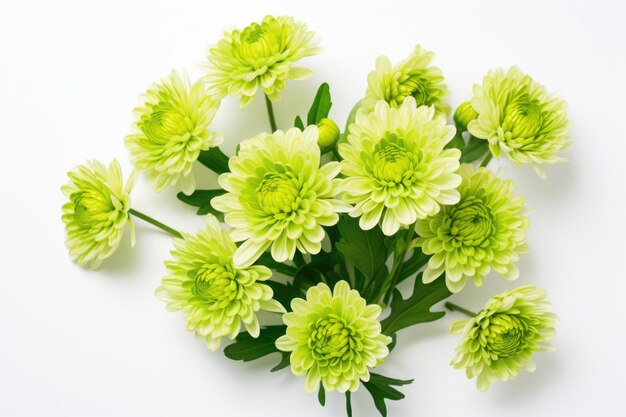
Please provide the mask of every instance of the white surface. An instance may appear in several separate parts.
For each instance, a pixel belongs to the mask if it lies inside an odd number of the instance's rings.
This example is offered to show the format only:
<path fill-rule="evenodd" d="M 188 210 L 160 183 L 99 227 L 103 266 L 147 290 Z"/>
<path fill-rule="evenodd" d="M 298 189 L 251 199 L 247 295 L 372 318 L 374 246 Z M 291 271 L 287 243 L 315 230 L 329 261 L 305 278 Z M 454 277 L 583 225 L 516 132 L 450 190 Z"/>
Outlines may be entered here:
<path fill-rule="evenodd" d="M 220 415 L 331 416 L 343 415 L 343 396 L 332 394 L 324 410 L 303 390 L 303 381 L 284 371 L 270 375 L 268 368 L 277 358 L 244 365 L 209 351 L 184 330 L 183 315 L 168 313 L 152 293 L 163 275 L 170 239 L 137 220 L 138 244 L 131 252 L 128 243 L 96 273 L 81 269 L 68 260 L 60 214 L 66 171 L 89 158 L 121 160 L 126 174 L 131 170 L 123 143 L 139 93 L 173 68 L 188 69 L 195 78 L 207 45 L 217 41 L 224 27 L 244 25 L 269 13 L 294 15 L 318 34 L 324 52 L 301 63 L 317 72 L 309 81 L 288 83 L 283 102 L 276 106 L 279 125 L 288 126 L 296 113 L 304 113 L 317 84 L 328 80 L 334 98 L 333 117 L 342 122 L 363 91 L 377 55 L 386 54 L 395 62 L 405 57 L 417 42 L 437 53 L 436 63 L 447 78 L 453 106 L 468 98 L 472 87 L 490 67 L 517 65 L 568 100 L 574 146 L 568 154 L 572 162 L 547 168 L 548 181 L 539 180 L 530 169 L 518 169 L 504 162 L 502 175 L 517 179 L 517 190 L 533 208 L 528 239 L 531 249 L 519 264 L 523 276 L 514 285 L 492 276 L 483 289 L 469 288 L 454 299 L 476 309 L 493 293 L 530 282 L 548 289 L 561 320 L 555 342 L 557 353 L 537 355 L 538 370 L 479 394 L 463 373 L 448 366 L 458 339 L 446 334 L 451 315 L 440 321 L 401 332 L 398 346 L 380 372 L 395 377 L 416 379 L 403 389 L 407 399 L 389 404 L 389 416 L 626 416 L 624 294 L 626 289 L 624 208 L 626 141 L 624 134 L 626 54 L 624 48 L 626 14 L 623 1 L 494 2 L 322 2 L 264 1 L 247 4 L 231 0 L 212 6 L 212 2 L 147 1 L 134 4 L 118 0 L 90 6 L 85 2 L 3 2 L 0 6 L 0 169 L 2 175 L 0 273 L 0 416 L 216 416 Z M 133 205 L 178 228 L 191 231 L 201 227 L 203 220 L 175 199 L 175 190 L 154 194 L 142 178 L 133 193 Z M 238 141 L 268 127 L 262 99 L 240 113 L 236 99 L 226 98 L 214 124 L 224 132 L 230 152 Z M 354 395 L 355 416 L 378 415 L 365 391 Z"/>

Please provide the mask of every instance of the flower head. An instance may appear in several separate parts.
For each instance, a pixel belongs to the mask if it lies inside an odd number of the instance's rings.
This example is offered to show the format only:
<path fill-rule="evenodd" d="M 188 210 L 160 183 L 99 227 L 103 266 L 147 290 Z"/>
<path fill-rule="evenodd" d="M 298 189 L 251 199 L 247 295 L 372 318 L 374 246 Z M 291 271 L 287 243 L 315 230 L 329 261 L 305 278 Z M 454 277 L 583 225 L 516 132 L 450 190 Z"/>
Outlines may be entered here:
<path fill-rule="evenodd" d="M 151 183 L 158 192 L 170 185 L 178 184 L 187 195 L 195 189 L 195 181 L 191 170 L 201 151 L 217 146 L 222 142 L 222 136 L 207 130 L 219 106 L 219 102 L 212 99 L 208 96 L 202 83 L 196 83 L 191 85 L 186 75 L 180 76 L 176 71 L 160 83 L 156 84 L 146 92 L 144 106 L 135 109 L 136 121 L 133 127 L 134 133 L 126 137 L 125 141 L 133 162 L 138 169 L 146 172 Z"/>
<path fill-rule="evenodd" d="M 381 312 L 381 307 L 375 304 L 368 305 L 356 290 L 351 290 L 347 282 L 341 281 L 335 285 L 333 292 L 324 282 L 308 289 L 305 300 L 296 298 L 291 301 L 292 312 L 283 315 L 284 322 L 287 326 L 286 334 L 276 341 L 276 345 L 281 351 L 291 352 L 290 360 L 292 372 L 297 376 L 306 374 L 305 389 L 310 393 L 316 390 L 321 380 L 326 391 L 357 391 L 360 380 L 369 381 L 369 369 L 381 364 L 389 352 L 387 345 L 391 342 L 391 338 L 381 334 L 381 326 L 377 319 Z"/>
<path fill-rule="evenodd" d="M 455 204 L 459 199 L 459 193 L 456 188 L 462 180 L 455 172 L 459 167 L 460 150 L 443 148 L 455 135 L 455 127 L 446 125 L 444 116 L 435 116 L 435 108 L 424 106 L 417 108 L 413 97 L 407 97 L 402 106 L 396 108 L 383 101 L 378 101 L 374 112 L 367 114 L 360 112 L 356 118 L 356 123 L 350 125 L 347 141 L 339 146 L 339 152 L 342 157 L 342 173 L 346 176 L 341 186 L 345 193 L 344 200 L 355 205 L 350 215 L 354 217 L 360 216 L 360 227 L 365 230 L 373 228 L 380 220 L 382 231 L 387 235 L 392 235 L 402 226 L 412 225 L 416 220 L 438 213 L 441 204 Z"/>
<path fill-rule="evenodd" d="M 108 168 L 99 161 L 88 161 L 86 165 L 78 166 L 72 171 L 68 173 L 69 183 L 62 187 L 62 191 L 69 200 L 62 207 L 62 219 L 65 225 L 67 237 L 66 242 L 70 252 L 70 256 L 80 265 L 87 265 L 94 269 L 98 267 L 104 259 L 112 255 L 118 247 L 121 241 L 126 223 L 131 227 L 131 241 L 134 245 L 134 228 L 129 214 L 130 204 L 130 194 L 135 182 L 135 171 L 124 186 L 121 169 L 118 161 L 114 160 Z"/>
<path fill-rule="evenodd" d="M 308 31 L 304 23 L 295 21 L 290 16 L 278 17 L 266 16 L 261 23 L 252 23 L 244 29 L 225 33 L 223 39 L 208 50 L 208 73 L 204 80 L 209 83 L 209 92 L 219 100 L 227 95 L 241 96 L 240 103 L 242 108 L 248 106 L 260 87 L 271 101 L 278 101 L 287 79 L 304 79 L 313 75 L 310 70 L 294 66 L 295 62 L 303 58 L 316 54 L 318 50 L 313 41 L 313 32 Z"/>
<path fill-rule="evenodd" d="M 169 311 L 184 310 L 188 329 L 204 340 L 208 348 L 214 351 L 219 348 L 222 337 L 235 338 L 239 332 L 242 324 L 253 338 L 259 335 L 259 324 L 256 314 L 258 310 L 277 312 L 285 312 L 284 308 L 276 301 L 272 299 L 273 291 L 269 286 L 261 283 L 271 277 L 271 272 L 266 266 L 235 267 L 232 260 L 236 246 L 214 216 L 209 215 L 205 229 L 201 230 L 196 234 L 183 234 L 183 239 L 174 239 L 174 249 L 171 253 L 172 259 L 165 263 L 169 274 L 163 278 L 161 286 L 156 289 L 156 296 L 166 303 Z"/>
<path fill-rule="evenodd" d="M 238 248 L 235 258 L 235 265 L 250 265 L 270 246 L 273 258 L 280 262 L 293 258 L 296 249 L 303 253 L 317 254 L 321 248 L 321 242 L 325 234 L 322 226 L 332 226 L 338 222 L 338 211 L 346 211 L 350 208 L 336 197 L 338 193 L 338 180 L 334 179 L 341 169 L 338 162 L 330 162 L 320 167 L 320 150 L 317 142 L 319 129 L 315 126 L 309 126 L 303 131 L 293 128 L 285 132 L 279 130 L 271 134 L 263 133 L 242 142 L 237 156 L 231 158 L 229 164 L 231 172 L 220 175 L 219 183 L 227 193 L 212 200 L 213 208 L 226 213 L 225 222 L 233 227 L 232 237 L 236 241 L 246 241 Z"/>
<path fill-rule="evenodd" d="M 392 107 L 399 108 L 407 97 L 414 97 L 417 106 L 434 106 L 437 115 L 447 116 L 450 111 L 450 106 L 442 101 L 447 95 L 447 87 L 443 82 L 444 78 L 439 69 L 430 65 L 434 57 L 434 53 L 424 50 L 418 44 L 411 55 L 405 60 L 393 67 L 388 57 L 384 56 L 379 57 L 376 62 L 376 69 L 368 75 L 368 85 L 361 110 L 367 113 L 372 112 L 379 100 L 384 100 Z"/>
<path fill-rule="evenodd" d="M 498 380 L 505 381 L 515 379 L 519 372 L 523 370 L 531 372 L 535 370 L 535 364 L 532 359 L 535 352 L 553 350 L 547 340 L 555 335 L 554 327 L 557 317 L 551 311 L 550 303 L 546 300 L 547 292 L 531 285 L 507 291 L 490 298 L 481 311 L 473 319 L 454 321 L 449 329 L 452 334 L 463 334 L 463 338 L 456 350 L 457 354 L 450 364 L 456 369 L 465 368 L 468 378 L 477 377 L 476 386 L 481 391 L 485 391 L 490 384 Z"/>
<path fill-rule="evenodd" d="M 474 96 L 471 101 L 472 106 L 478 114 L 477 119 L 468 123 L 468 130 L 476 137 L 488 140 L 491 152 L 498 158 L 504 152 L 516 165 L 531 164 L 540 177 L 546 177 L 539 165 L 565 161 L 556 154 L 570 145 L 569 122 L 566 111 L 566 102 L 549 94 L 543 86 L 537 83 L 529 76 L 524 74 L 516 67 L 512 67 L 506 73 L 501 69 L 492 70 L 484 77 L 482 85 L 474 85 Z"/>
<path fill-rule="evenodd" d="M 463 288 L 468 278 L 472 279 L 477 286 L 482 285 L 483 278 L 493 269 L 509 280 L 517 279 L 520 273 L 514 263 L 519 259 L 519 254 L 528 251 L 525 241 L 525 232 L 530 222 L 524 215 L 524 197 L 511 195 L 515 183 L 498 178 L 486 168 L 479 168 L 476 172 L 469 164 L 464 164 L 459 171 L 463 180 L 458 189 L 461 195 L 460 201 L 456 205 L 444 206 L 439 213 L 416 223 L 416 230 L 419 236 L 416 241 L 424 253 L 432 256 L 423 275 L 423 281 L 428 284 L 445 272 L 446 286 L 453 292 L 458 292 Z"/>

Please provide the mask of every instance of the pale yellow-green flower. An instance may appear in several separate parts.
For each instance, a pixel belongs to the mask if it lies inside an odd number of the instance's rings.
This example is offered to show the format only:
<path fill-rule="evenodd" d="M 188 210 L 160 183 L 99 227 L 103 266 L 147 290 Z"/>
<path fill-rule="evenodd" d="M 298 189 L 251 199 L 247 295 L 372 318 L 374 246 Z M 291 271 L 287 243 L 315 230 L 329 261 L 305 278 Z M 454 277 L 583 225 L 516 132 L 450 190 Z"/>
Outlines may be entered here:
<path fill-rule="evenodd" d="M 350 125 L 347 143 L 339 144 L 339 152 L 342 158 L 342 172 L 345 177 L 342 183 L 345 201 L 355 205 L 349 214 L 353 217 L 360 217 L 359 224 L 362 229 L 368 230 L 380 223 L 382 231 L 387 235 L 393 235 L 402 226 L 412 225 L 417 220 L 436 214 L 442 204 L 456 204 L 459 199 L 459 193 L 456 189 L 462 180 L 457 172 L 461 152 L 457 149 L 444 149 L 445 145 L 455 136 L 455 128 L 446 124 L 444 116 L 436 116 L 434 107 L 417 107 L 413 97 L 407 97 L 398 109 L 381 100 L 377 104 L 373 113 L 358 112 L 355 123 Z"/>
<path fill-rule="evenodd" d="M 474 96 L 471 101 L 472 106 L 478 114 L 477 118 L 468 124 L 468 129 L 473 136 L 488 140 L 491 152 L 498 158 L 503 153 L 517 165 L 530 164 L 541 177 L 546 177 L 540 165 L 566 161 L 556 154 L 570 145 L 569 122 L 566 111 L 566 102 L 548 93 L 544 86 L 537 83 L 529 76 L 524 74 L 516 67 L 512 67 L 505 73 L 503 69 L 492 70 L 483 79 L 482 85 L 474 85 Z"/>
<path fill-rule="evenodd" d="M 225 213 L 225 222 L 233 227 L 232 238 L 237 242 L 244 241 L 235 254 L 235 264 L 243 266 L 250 265 L 267 249 L 271 247 L 271 256 L 280 263 L 293 258 L 296 249 L 303 253 L 315 254 L 319 252 L 325 233 L 322 226 L 332 226 L 338 222 L 338 212 L 349 210 L 349 206 L 336 197 L 339 193 L 337 176 L 341 170 L 338 162 L 329 162 L 320 167 L 320 150 L 317 142 L 319 129 L 313 124 L 302 131 L 294 127 L 286 132 L 278 130 L 271 134 L 264 133 L 241 142 L 238 155 L 231 158 L 229 164 L 231 172 L 220 175 L 219 183 L 227 193 L 212 200 L 213 208 Z"/>
<path fill-rule="evenodd" d="M 308 393 L 314 392 L 322 381 L 325 391 L 353 392 L 357 390 L 361 380 L 367 382 L 370 376 L 369 369 L 381 364 L 389 352 L 387 345 L 391 342 L 391 338 L 381 334 L 381 325 L 377 319 L 381 312 L 381 307 L 375 304 L 368 305 L 356 290 L 351 290 L 347 282 L 341 281 L 335 285 L 333 293 L 326 284 L 322 283 L 308 289 L 305 300 L 298 298 L 292 299 L 291 306 L 293 311 L 283 315 L 283 320 L 287 327 L 286 333 L 275 342 L 278 349 L 290 353 L 291 370 L 297 376 L 306 375 L 305 388 Z"/>
<path fill-rule="evenodd" d="M 314 33 L 309 31 L 303 22 L 295 22 L 292 17 L 285 16 L 277 17 L 267 16 L 259 23 L 253 22 L 243 30 L 235 30 L 225 33 L 223 39 L 208 49 L 208 73 L 204 79 L 208 83 L 210 93 L 219 100 L 227 95 L 240 97 L 240 107 L 247 107 L 260 88 L 272 102 L 279 101 L 286 80 L 291 79 L 295 80 L 306 79 L 312 75 L 312 71 L 293 65 L 299 60 L 317 53 L 318 49 L 313 41 Z"/>
<path fill-rule="evenodd" d="M 285 312 L 284 308 L 276 301 L 272 299 L 273 291 L 268 285 L 261 283 L 271 277 L 271 272 L 267 267 L 254 265 L 244 268 L 236 268 L 233 263 L 233 258 L 236 248 L 227 231 L 223 230 L 215 217 L 209 214 L 206 227 L 195 235 L 183 233 L 183 239 L 174 239 L 174 249 L 171 253 L 172 259 L 165 262 L 168 272 L 155 292 L 157 297 L 167 303 L 168 311 L 184 310 L 187 323 L 187 330 L 192 331 L 205 342 L 210 351 L 218 349 L 223 337 L 234 338 L 238 335 L 242 324 L 252 337 L 258 337 L 260 329 L 257 314 L 259 310 L 275 312 Z"/>
<path fill-rule="evenodd" d="M 219 101 L 214 100 L 207 95 L 203 83 L 199 82 L 192 85 L 186 75 L 180 75 L 174 71 L 171 75 L 145 92 L 143 105 L 135 109 L 136 121 L 132 128 L 134 132 L 126 137 L 125 142 L 131 154 L 131 159 L 138 169 L 146 172 L 152 186 L 159 192 L 169 185 L 178 184 L 187 195 L 195 190 L 195 182 L 192 172 L 192 168 L 201 151 L 218 146 L 222 141 L 222 135 L 209 131 L 209 126 L 219 106 Z"/>
<path fill-rule="evenodd" d="M 134 170 L 124 186 L 120 164 L 115 160 L 107 167 L 98 161 L 88 161 L 86 165 L 79 166 L 68 173 L 69 183 L 62 187 L 62 191 L 69 201 L 62 206 L 62 219 L 64 223 L 67 237 L 66 244 L 69 249 L 71 257 L 80 265 L 86 265 L 94 269 L 98 267 L 104 259 L 112 255 L 118 247 L 124 233 L 125 225 L 129 223 L 131 235 L 131 243 L 134 244 L 134 230 L 132 221 L 129 214 L 130 206 L 130 192 L 134 185 L 136 176 Z"/>
<path fill-rule="evenodd" d="M 440 212 L 416 223 L 417 238 L 416 245 L 421 247 L 424 254 L 432 255 L 423 274 L 423 283 L 430 283 L 445 273 L 446 285 L 451 292 L 461 291 L 468 279 L 472 279 L 477 286 L 481 286 L 485 276 L 493 269 L 508 280 L 518 279 L 519 272 L 515 264 L 520 254 L 528 250 L 525 240 L 525 233 L 530 222 L 525 215 L 524 197 L 512 195 L 514 182 L 500 179 L 486 168 L 480 168 L 475 172 L 470 164 L 463 164 L 459 171 L 463 181 L 458 189 L 461 195 L 459 202 L 454 205 L 444 206 Z"/>
<path fill-rule="evenodd" d="M 456 369 L 465 368 L 468 378 L 477 377 L 476 386 L 481 391 L 485 391 L 496 380 L 506 381 L 515 379 L 520 371 L 534 371 L 536 366 L 532 358 L 535 352 L 554 350 L 547 340 L 554 336 L 557 317 L 552 313 L 550 303 L 546 300 L 547 292 L 532 286 L 525 286 L 507 291 L 490 298 L 481 311 L 472 319 L 452 322 L 450 333 L 463 335 L 463 339 L 456 349 L 456 355 L 451 364 Z"/>
<path fill-rule="evenodd" d="M 368 85 L 361 109 L 361 111 L 368 113 L 373 111 L 378 101 L 383 100 L 395 108 L 399 108 L 407 97 L 414 97 L 417 106 L 434 106 L 436 114 L 447 117 L 451 108 L 442 100 L 448 95 L 447 86 L 443 83 L 444 79 L 439 68 L 430 65 L 434 57 L 433 53 L 423 49 L 418 44 L 409 57 L 395 66 L 392 65 L 388 57 L 384 56 L 379 57 L 376 62 L 376 69 L 368 75 Z"/>

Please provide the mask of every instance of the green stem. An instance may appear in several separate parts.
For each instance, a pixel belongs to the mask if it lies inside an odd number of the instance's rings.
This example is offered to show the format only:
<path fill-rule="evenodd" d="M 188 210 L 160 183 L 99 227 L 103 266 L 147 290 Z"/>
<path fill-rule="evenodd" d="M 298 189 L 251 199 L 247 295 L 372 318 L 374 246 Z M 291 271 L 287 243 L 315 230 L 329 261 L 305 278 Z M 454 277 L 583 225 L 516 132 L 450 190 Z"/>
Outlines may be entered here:
<path fill-rule="evenodd" d="M 336 160 L 340 162 L 342 160 L 340 154 L 338 152 L 337 145 L 335 145 L 335 146 L 332 150 L 333 154 L 336 159 Z"/>
<path fill-rule="evenodd" d="M 489 151 L 483 160 L 480 165 L 480 167 L 486 167 L 492 159 L 493 155 L 491 151 Z"/>
<path fill-rule="evenodd" d="M 346 391 L 345 395 L 346 399 L 346 412 L 348 417 L 352 417 L 352 410 L 351 397 L 351 393 L 350 391 Z"/>
<path fill-rule="evenodd" d="M 470 317 L 475 317 L 477 314 L 469 310 L 450 302 L 447 302 L 443 305 L 451 311 L 456 311 L 464 314 Z"/>
<path fill-rule="evenodd" d="M 385 293 L 385 296 L 382 303 L 386 306 L 389 302 L 392 294 L 396 284 L 403 265 L 404 263 L 404 259 L 409 249 L 410 242 L 413 236 L 414 230 L 413 225 L 410 225 L 404 241 L 403 249 L 396 255 L 390 274 L 391 278 L 389 288 L 383 288 L 383 293 Z"/>
<path fill-rule="evenodd" d="M 267 95 L 265 95 L 265 100 L 270 124 L 272 131 L 272 133 L 277 130 L 277 127 L 274 114 L 273 106 L 271 101 Z"/>
<path fill-rule="evenodd" d="M 136 210 L 131 208 L 129 211 L 129 214 L 133 215 L 165 231 L 171 235 L 178 238 L 182 238 L 182 234 L 176 230 Z"/>

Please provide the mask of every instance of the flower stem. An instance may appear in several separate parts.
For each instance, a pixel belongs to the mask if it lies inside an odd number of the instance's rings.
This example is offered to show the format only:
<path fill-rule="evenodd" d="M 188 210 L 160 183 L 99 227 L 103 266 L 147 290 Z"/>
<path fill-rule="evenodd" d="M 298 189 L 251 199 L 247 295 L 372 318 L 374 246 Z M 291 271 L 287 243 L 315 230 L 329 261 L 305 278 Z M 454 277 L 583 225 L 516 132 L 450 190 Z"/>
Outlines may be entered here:
<path fill-rule="evenodd" d="M 272 133 L 277 130 L 277 127 L 274 114 L 273 106 L 271 101 L 267 95 L 265 95 L 265 100 L 270 124 L 272 131 Z"/>
<path fill-rule="evenodd" d="M 182 238 L 182 234 L 176 230 L 140 212 L 132 208 L 129 210 L 129 214 L 133 215 L 165 231 L 171 235 L 178 238 Z"/>
<path fill-rule="evenodd" d="M 451 311 L 457 311 L 466 315 L 470 317 L 473 317 L 477 315 L 477 314 L 469 310 L 450 302 L 448 302 L 444 303 L 445 307 Z"/>
<path fill-rule="evenodd" d="M 396 254 L 390 275 L 391 277 L 390 284 L 388 288 L 383 288 L 383 293 L 385 293 L 385 296 L 383 300 L 383 304 L 386 305 L 388 304 L 396 284 L 403 265 L 406 254 L 408 252 L 410 243 L 413 236 L 414 230 L 414 226 L 410 225 L 405 238 L 403 247 L 401 251 Z"/>
<path fill-rule="evenodd" d="M 480 167 L 486 167 L 492 159 L 493 155 L 491 151 L 489 151 L 483 160 L 480 165 Z"/>

